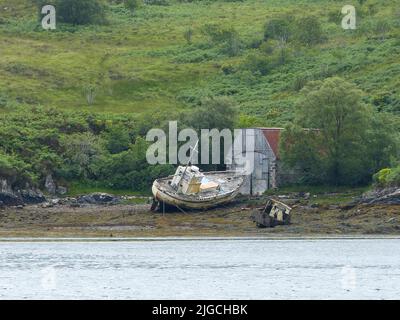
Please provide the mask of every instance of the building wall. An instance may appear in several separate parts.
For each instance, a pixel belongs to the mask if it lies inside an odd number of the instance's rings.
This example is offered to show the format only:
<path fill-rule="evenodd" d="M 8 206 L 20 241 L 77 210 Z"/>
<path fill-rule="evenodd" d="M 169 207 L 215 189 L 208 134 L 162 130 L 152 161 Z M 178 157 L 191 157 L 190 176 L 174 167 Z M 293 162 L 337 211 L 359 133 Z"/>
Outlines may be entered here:
<path fill-rule="evenodd" d="M 243 166 L 237 164 L 236 159 L 238 155 L 242 155 L 247 152 L 248 158 L 253 162 L 254 166 L 252 173 L 246 176 L 245 181 L 241 188 L 240 192 L 243 194 L 251 194 L 255 195 L 264 193 L 268 189 L 277 187 L 277 180 L 276 176 L 277 168 L 275 155 L 268 143 L 261 129 L 242 129 L 242 153 L 235 149 L 235 145 L 239 142 L 235 141 L 233 149 L 233 164 L 228 166 L 228 170 L 243 170 Z M 254 139 L 254 153 L 249 151 L 250 146 L 244 142 L 253 137 Z"/>

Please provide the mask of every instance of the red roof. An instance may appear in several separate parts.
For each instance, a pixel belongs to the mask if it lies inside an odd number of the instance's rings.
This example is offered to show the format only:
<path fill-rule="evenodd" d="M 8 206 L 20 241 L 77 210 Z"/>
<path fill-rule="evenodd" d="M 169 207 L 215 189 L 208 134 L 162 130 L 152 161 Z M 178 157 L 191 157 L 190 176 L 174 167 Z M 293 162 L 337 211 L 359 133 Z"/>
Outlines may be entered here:
<path fill-rule="evenodd" d="M 279 158 L 279 148 L 280 134 L 283 129 L 284 128 L 260 128 L 274 153 L 277 158 Z"/>

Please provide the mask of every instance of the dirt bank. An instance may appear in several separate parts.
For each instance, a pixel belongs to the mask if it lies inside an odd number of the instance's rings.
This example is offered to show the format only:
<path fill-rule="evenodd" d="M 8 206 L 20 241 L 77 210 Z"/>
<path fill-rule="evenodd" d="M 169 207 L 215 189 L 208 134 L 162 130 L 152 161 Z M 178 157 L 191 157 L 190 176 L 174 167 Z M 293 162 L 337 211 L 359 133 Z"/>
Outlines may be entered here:
<path fill-rule="evenodd" d="M 319 203 L 315 200 L 302 200 L 293 205 L 291 225 L 265 229 L 258 229 L 250 219 L 251 211 L 262 204 L 265 200 L 238 202 L 227 207 L 200 212 L 183 213 L 179 212 L 172 212 L 164 214 L 151 212 L 148 204 L 116 205 L 87 205 L 80 207 L 74 207 L 63 205 L 47 208 L 43 208 L 39 205 L 33 205 L 22 208 L 3 208 L 0 212 L 0 237 L 146 237 L 169 236 L 280 236 L 329 235 L 349 235 L 370 234 L 400 235 L 400 205 L 346 205 L 335 196 L 330 197 L 318 198 Z"/>

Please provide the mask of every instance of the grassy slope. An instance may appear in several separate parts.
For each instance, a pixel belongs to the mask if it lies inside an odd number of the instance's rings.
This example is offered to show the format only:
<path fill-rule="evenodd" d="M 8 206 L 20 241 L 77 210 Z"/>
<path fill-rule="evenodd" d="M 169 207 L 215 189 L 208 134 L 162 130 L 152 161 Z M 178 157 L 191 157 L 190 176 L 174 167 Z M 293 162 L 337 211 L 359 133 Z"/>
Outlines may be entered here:
<path fill-rule="evenodd" d="M 122 7 L 112 6 L 108 13 L 110 25 L 73 28 L 59 25 L 57 32 L 44 32 L 37 27 L 36 12 L 28 0 L 0 1 L 0 91 L 21 102 L 76 110 L 81 109 L 116 112 L 136 112 L 181 109 L 185 107 L 184 99 L 207 94 L 232 94 L 239 103 L 244 113 L 258 115 L 265 121 L 265 125 L 280 124 L 291 118 L 293 105 L 298 95 L 292 84 L 297 77 L 338 74 L 355 82 L 368 92 L 370 101 L 382 99 L 388 96 L 391 100 L 399 99 L 400 43 L 398 30 L 393 30 L 385 41 L 359 33 L 345 32 L 337 24 L 328 22 L 328 12 L 341 10 L 342 1 L 248 0 L 243 2 L 175 3 L 169 6 L 144 6 L 132 15 Z M 284 12 L 294 13 L 299 16 L 308 12 L 321 15 L 329 41 L 312 49 L 296 48 L 291 62 L 275 70 L 266 76 L 249 79 L 239 75 L 223 75 L 220 66 L 228 64 L 238 66 L 253 49 L 246 49 L 238 58 L 219 54 L 217 49 L 207 45 L 207 38 L 200 33 L 201 27 L 208 23 L 215 23 L 236 28 L 245 43 L 255 38 L 262 39 L 262 28 L 267 18 Z M 371 20 L 388 19 L 393 21 L 398 13 L 398 0 L 385 0 Z M 88 106 L 82 93 L 85 86 L 97 82 L 100 88 L 93 106 Z M 194 31 L 193 45 L 187 45 L 183 33 L 190 25 Z"/>

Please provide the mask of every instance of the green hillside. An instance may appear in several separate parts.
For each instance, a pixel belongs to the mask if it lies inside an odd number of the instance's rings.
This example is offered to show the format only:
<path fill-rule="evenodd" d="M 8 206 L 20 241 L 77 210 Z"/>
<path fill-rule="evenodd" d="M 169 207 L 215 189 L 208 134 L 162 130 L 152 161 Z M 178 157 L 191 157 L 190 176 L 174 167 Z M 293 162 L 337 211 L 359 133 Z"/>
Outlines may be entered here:
<path fill-rule="evenodd" d="M 139 149 L 137 137 L 153 126 L 152 117 L 176 119 L 178 112 L 195 109 L 205 97 L 228 96 L 238 105 L 241 116 L 238 125 L 285 126 L 292 119 L 301 88 L 309 81 L 339 76 L 355 84 L 365 92 L 364 100 L 380 111 L 400 115 L 400 0 L 335 1 L 331 0 L 305 0 L 181 1 L 171 0 L 146 2 L 132 12 L 117 1 L 106 1 L 106 23 L 99 25 L 73 25 L 59 22 L 56 30 L 46 31 L 41 28 L 36 5 L 30 0 L 0 0 L 0 110 L 2 125 L 0 132 L 4 168 L 12 168 L 16 172 L 30 172 L 28 178 L 41 184 L 48 171 L 65 180 L 88 179 L 96 180 L 99 173 L 92 168 L 74 174 L 49 170 L 66 161 L 61 134 L 80 134 L 88 130 L 96 136 L 100 135 L 100 146 L 110 141 L 109 123 L 125 121 L 126 131 L 115 133 L 115 140 L 128 136 L 128 142 L 115 152 L 107 155 L 109 161 L 132 149 L 132 145 Z M 267 21 L 291 17 L 297 38 L 284 43 L 272 37 L 267 39 L 264 31 Z M 357 9 L 357 30 L 342 30 L 341 25 L 341 7 L 346 4 L 353 4 Z M 304 18 L 313 16 L 321 25 L 321 33 L 317 41 L 304 39 L 309 35 Z M 46 140 L 41 136 L 45 128 L 47 133 Z M 111 187 L 127 187 L 110 183 Z M 48 138 L 53 134 L 56 142 Z M 60 122 L 49 125 L 52 120 Z"/>
<path fill-rule="evenodd" d="M 0 48 L 0 85 L 2 94 L 23 103 L 68 109 L 119 112 L 141 112 L 151 110 L 181 109 L 187 107 L 205 95 L 231 95 L 240 105 L 243 113 L 259 116 L 266 123 L 280 124 L 291 116 L 291 110 L 296 99 L 298 82 L 338 75 L 351 80 L 368 93 L 368 100 L 380 108 L 396 112 L 400 112 L 400 63 L 400 6 L 397 0 L 367 1 L 362 7 L 355 1 L 351 1 L 359 8 L 358 31 L 343 30 L 340 26 L 340 9 L 350 1 L 332 1 L 327 0 L 309 1 L 250 0 L 233 2 L 213 1 L 199 1 L 188 3 L 169 1 L 169 5 L 144 5 L 132 13 L 121 5 L 111 5 L 107 7 L 108 24 L 101 26 L 73 26 L 59 24 L 57 31 L 47 32 L 38 27 L 36 7 L 29 0 L 1 1 Z M 242 67 L 258 54 L 261 59 L 269 59 L 268 49 L 258 42 L 263 39 L 263 27 L 267 20 L 286 13 L 295 16 L 310 14 L 317 16 L 323 24 L 326 41 L 310 48 L 294 44 L 288 46 L 289 55 L 287 63 L 273 68 L 264 75 L 254 70 L 248 70 Z M 235 28 L 240 42 L 239 52 L 233 57 L 225 53 L 220 43 L 211 43 L 209 37 L 202 32 L 207 24 L 217 24 L 223 29 Z M 96 86 L 96 99 L 89 107 L 83 93 L 87 86 Z M 188 44 L 183 35 L 189 27 L 193 32 L 192 44 Z"/>

